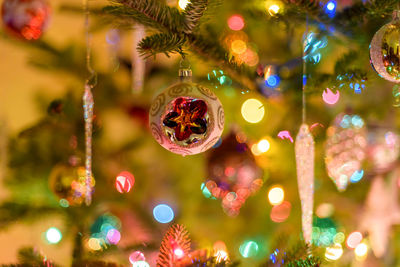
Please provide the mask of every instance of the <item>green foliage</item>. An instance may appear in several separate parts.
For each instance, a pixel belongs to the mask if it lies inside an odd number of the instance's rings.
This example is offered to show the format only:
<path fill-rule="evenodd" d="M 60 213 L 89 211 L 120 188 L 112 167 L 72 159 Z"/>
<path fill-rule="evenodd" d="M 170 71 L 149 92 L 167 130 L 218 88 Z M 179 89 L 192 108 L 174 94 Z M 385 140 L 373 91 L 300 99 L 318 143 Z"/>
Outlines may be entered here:
<path fill-rule="evenodd" d="M 185 44 L 186 40 L 184 36 L 172 33 L 159 33 L 143 38 L 138 45 L 138 50 L 142 56 L 154 56 L 159 53 L 163 53 L 168 56 L 171 53 L 178 53 L 183 54 L 181 47 Z"/>
<path fill-rule="evenodd" d="M 193 31 L 198 25 L 199 20 L 200 20 L 204 13 L 208 5 L 208 0 L 194 0 L 190 2 L 189 3 L 185 9 L 184 14 L 185 19 L 184 20 L 184 25 L 185 25 L 184 29 L 184 33 L 189 34 L 191 34 Z"/>

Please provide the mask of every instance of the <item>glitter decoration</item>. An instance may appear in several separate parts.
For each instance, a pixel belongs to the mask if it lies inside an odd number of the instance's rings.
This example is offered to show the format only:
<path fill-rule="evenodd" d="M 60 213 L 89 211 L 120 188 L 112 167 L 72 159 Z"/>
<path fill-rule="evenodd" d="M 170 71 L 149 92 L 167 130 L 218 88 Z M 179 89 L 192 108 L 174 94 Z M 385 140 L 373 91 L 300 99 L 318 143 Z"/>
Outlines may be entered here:
<path fill-rule="evenodd" d="M 310 132 L 307 124 L 301 124 L 299 132 L 297 136 L 296 135 L 295 148 L 297 177 L 299 193 L 301 202 L 302 216 L 302 223 L 303 235 L 304 239 L 307 244 L 311 244 L 312 236 L 312 228 L 314 183 L 314 141 L 313 137 Z"/>
<path fill-rule="evenodd" d="M 263 184 L 262 175 L 262 170 L 257 164 L 254 157 L 246 143 L 237 141 L 243 141 L 246 139 L 232 130 L 231 133 L 225 138 L 220 146 L 212 150 L 207 160 L 207 164 L 208 180 L 205 184 L 208 190 L 214 197 L 222 200 L 222 206 L 225 213 L 229 216 L 237 216 L 242 206 L 248 197 L 258 191 Z"/>
<path fill-rule="evenodd" d="M 191 73 L 190 69 L 181 69 L 180 74 L 183 81 L 166 89 L 156 97 L 151 106 L 149 119 L 151 132 L 158 143 L 166 149 L 172 152 L 183 156 L 197 154 L 205 151 L 209 149 L 218 142 L 224 128 L 225 118 L 223 107 L 215 94 L 207 88 L 191 82 Z"/>
<path fill-rule="evenodd" d="M 363 119 L 357 115 L 351 115 L 342 113 L 335 117 L 333 124 L 327 129 L 327 139 L 325 147 L 325 162 L 327 171 L 329 176 L 335 184 L 339 191 L 343 191 L 346 189 L 349 182 L 357 182 L 362 178 L 363 174 L 362 165 L 363 161 L 366 157 L 366 148 L 367 146 L 366 131 Z"/>
<path fill-rule="evenodd" d="M 2 6 L 2 18 L 4 26 L 8 32 L 18 37 L 23 38 L 27 40 L 36 40 L 40 38 L 43 32 L 46 27 L 49 20 L 50 14 L 50 8 L 46 0 L 4 0 Z"/>
<path fill-rule="evenodd" d="M 91 185 L 92 173 L 92 140 L 93 118 L 93 112 L 94 102 L 92 93 L 89 85 L 85 85 L 85 89 L 83 97 L 84 120 L 85 122 L 85 140 L 86 150 L 85 159 L 86 179 L 86 183 L 87 191 L 85 203 L 90 206 L 91 201 L 92 189 Z"/>
<path fill-rule="evenodd" d="M 386 183 L 383 176 L 376 176 L 373 180 L 367 196 L 364 213 L 361 218 L 359 230 L 368 232 L 372 250 L 376 257 L 380 258 L 384 256 L 388 246 L 392 225 L 400 224 L 400 209 L 398 201 L 398 194 L 397 179 L 400 174 L 400 169 L 398 168 L 390 174 Z"/>
<path fill-rule="evenodd" d="M 400 11 L 394 11 L 393 16 L 393 20 L 389 23 L 380 28 L 375 34 L 371 42 L 370 47 L 370 52 L 371 64 L 374 69 L 380 77 L 392 82 L 399 83 L 400 81 L 400 53 L 399 49 L 400 43 Z"/>

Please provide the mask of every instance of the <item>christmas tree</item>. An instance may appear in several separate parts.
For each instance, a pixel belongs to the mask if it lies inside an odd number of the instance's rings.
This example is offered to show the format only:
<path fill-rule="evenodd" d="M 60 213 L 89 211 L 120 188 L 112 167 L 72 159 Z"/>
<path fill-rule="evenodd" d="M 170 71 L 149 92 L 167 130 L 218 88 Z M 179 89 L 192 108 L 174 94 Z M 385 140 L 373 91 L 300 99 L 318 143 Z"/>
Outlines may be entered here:
<path fill-rule="evenodd" d="M 2 0 L 1 56 L 0 71 L 2 79 L 0 110 L 0 265 L 5 266 L 338 266 L 400 266 L 400 213 L 398 191 L 400 184 L 399 154 L 400 146 L 398 111 L 400 104 L 400 3 L 396 0 L 248 0 L 142 0 L 82 1 Z"/>

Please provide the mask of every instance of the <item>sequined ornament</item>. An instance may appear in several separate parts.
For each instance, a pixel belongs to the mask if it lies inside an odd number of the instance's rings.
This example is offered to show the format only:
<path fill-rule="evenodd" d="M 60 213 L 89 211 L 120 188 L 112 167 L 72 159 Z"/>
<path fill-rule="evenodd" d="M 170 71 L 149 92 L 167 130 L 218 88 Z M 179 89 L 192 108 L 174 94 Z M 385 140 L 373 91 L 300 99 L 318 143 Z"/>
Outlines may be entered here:
<path fill-rule="evenodd" d="M 299 131 L 298 135 L 296 136 L 295 147 L 295 151 L 297 175 L 297 179 L 300 198 L 301 202 L 302 216 L 302 225 L 303 235 L 304 239 L 307 244 L 311 244 L 312 238 L 313 207 L 314 193 L 314 140 L 312 135 L 307 124 L 302 124 Z"/>
<path fill-rule="evenodd" d="M 385 25 L 377 31 L 372 40 L 370 46 L 370 53 L 371 63 L 376 72 L 383 78 L 392 82 L 399 83 L 400 81 L 400 15 L 400 11 L 394 11 L 393 16 L 393 20 L 389 23 Z"/>
<path fill-rule="evenodd" d="M 223 141 L 219 147 L 212 150 L 208 157 L 207 164 L 208 181 L 206 183 L 206 187 L 213 196 L 222 200 L 222 206 L 225 212 L 230 216 L 235 216 L 239 214 L 240 209 L 250 195 L 258 191 L 263 184 L 262 175 L 262 170 L 257 164 L 254 157 L 247 144 L 243 142 L 238 134 L 233 130 Z"/>
<path fill-rule="evenodd" d="M 369 159 L 373 166 L 373 171 L 377 173 L 384 173 L 391 170 L 396 164 L 400 151 L 400 139 L 398 135 L 394 132 L 388 129 L 378 127 L 369 129 L 368 134 L 368 146 L 367 155 Z"/>
<path fill-rule="evenodd" d="M 86 180 L 86 172 L 84 167 L 76 167 L 68 165 L 56 165 L 50 175 L 49 181 L 49 185 L 52 191 L 61 199 L 65 199 L 69 205 L 75 206 L 80 205 L 84 202 L 88 194 L 93 190 L 87 191 Z M 90 183 L 90 187 L 93 188 L 95 183 L 93 176 Z"/>
<path fill-rule="evenodd" d="M 49 20 L 50 12 L 50 8 L 48 4 L 45 0 L 5 0 L 2 5 L 2 19 L 4 26 L 8 32 L 18 37 L 23 38 L 27 40 L 35 40 L 40 38 Z"/>
<path fill-rule="evenodd" d="M 400 210 L 398 200 L 398 191 L 397 180 L 400 176 L 400 170 L 399 168 L 389 174 L 387 182 L 385 182 L 384 177 L 379 175 L 373 179 L 366 201 L 364 213 L 360 221 L 360 225 L 359 229 L 362 231 L 367 231 L 369 235 L 370 245 L 375 256 L 379 258 L 384 256 L 388 246 L 392 225 L 400 224 Z"/>
<path fill-rule="evenodd" d="M 367 147 L 366 131 L 363 119 L 357 115 L 351 115 L 342 113 L 337 115 L 332 124 L 327 130 L 327 141 L 325 147 L 325 162 L 327 171 L 329 176 L 335 184 L 339 191 L 344 191 L 351 179 L 352 175 L 356 174 L 362 170 L 362 163 L 366 156 L 366 145 Z"/>
<path fill-rule="evenodd" d="M 197 154 L 205 151 L 212 147 L 219 139 L 222 133 L 224 126 L 224 110 L 219 100 L 215 94 L 207 88 L 189 81 L 190 71 L 186 71 L 184 75 L 188 75 L 183 81 L 170 87 L 165 90 L 155 98 L 150 109 L 150 128 L 153 136 L 160 145 L 172 152 L 183 156 Z"/>

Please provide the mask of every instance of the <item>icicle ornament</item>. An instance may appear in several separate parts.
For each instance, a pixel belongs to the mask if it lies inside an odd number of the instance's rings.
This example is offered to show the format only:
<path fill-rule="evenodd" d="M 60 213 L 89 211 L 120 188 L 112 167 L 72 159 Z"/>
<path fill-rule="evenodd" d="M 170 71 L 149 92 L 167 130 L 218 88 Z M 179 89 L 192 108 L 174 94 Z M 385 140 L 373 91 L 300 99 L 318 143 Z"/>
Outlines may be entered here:
<path fill-rule="evenodd" d="M 92 91 L 90 86 L 86 84 L 84 93 L 83 98 L 84 119 L 85 123 L 85 138 L 86 152 L 85 156 L 86 182 L 86 199 L 85 201 L 88 206 L 91 202 L 92 188 L 91 183 L 92 185 L 92 140 L 93 118 L 93 113 L 94 103 Z"/>
<path fill-rule="evenodd" d="M 299 131 L 298 135 L 296 136 L 295 147 L 295 151 L 297 175 L 299 193 L 301 202 L 302 216 L 302 222 L 303 236 L 306 243 L 311 244 L 312 236 L 313 203 L 314 185 L 314 141 L 313 137 L 310 132 L 307 124 L 302 124 Z"/>

